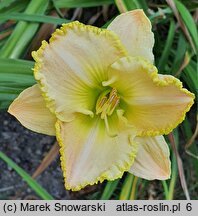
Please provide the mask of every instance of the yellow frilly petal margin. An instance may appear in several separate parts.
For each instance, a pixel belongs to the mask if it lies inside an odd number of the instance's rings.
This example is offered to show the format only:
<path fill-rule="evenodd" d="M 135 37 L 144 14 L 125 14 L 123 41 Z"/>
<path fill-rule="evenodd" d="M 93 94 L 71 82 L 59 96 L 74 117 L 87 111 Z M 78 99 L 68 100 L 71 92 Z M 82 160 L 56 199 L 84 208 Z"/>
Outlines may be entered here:
<path fill-rule="evenodd" d="M 126 56 L 127 52 L 116 34 L 108 30 L 82 24 L 81 22 L 76 21 L 67 24 L 63 24 L 61 28 L 56 30 L 52 35 L 49 44 L 45 41 L 42 42 L 42 45 L 38 51 L 31 53 L 36 63 L 34 69 L 34 75 L 36 80 L 37 80 L 42 91 L 48 107 L 60 120 L 67 122 L 73 120 L 75 116 L 74 113 L 77 112 L 92 116 L 97 97 L 102 88 L 101 83 L 103 80 L 107 79 L 107 70 L 110 65 L 121 57 Z"/>
<path fill-rule="evenodd" d="M 61 158 L 61 165 L 64 177 L 66 189 L 76 191 L 80 190 L 87 185 L 92 185 L 99 182 L 103 182 L 105 180 L 113 180 L 121 177 L 125 171 L 129 170 L 134 160 L 137 150 L 137 146 L 135 142 L 133 142 L 134 135 L 132 130 L 127 130 L 119 131 L 118 136 L 114 137 L 107 135 L 103 121 L 99 117 L 93 118 L 78 113 L 78 116 L 71 122 L 64 122 L 57 121 L 56 126 L 56 135 L 61 148 L 60 150 Z M 119 124 L 115 120 L 110 120 L 110 124 L 116 128 Z"/>
<path fill-rule="evenodd" d="M 74 191 L 80 190 L 87 185 L 91 185 L 106 180 L 113 180 L 122 176 L 125 171 L 130 171 L 136 175 L 149 179 L 167 179 L 170 175 L 170 165 L 168 148 L 162 136 L 156 137 L 153 136 L 170 133 L 185 118 L 185 114 L 193 104 L 194 95 L 185 89 L 179 80 L 169 75 L 159 75 L 155 66 L 150 63 L 154 60 L 152 52 L 154 40 L 150 22 L 141 9 L 118 16 L 106 30 L 76 22 L 65 24 L 52 35 L 49 43 L 43 41 L 42 45 L 38 51 L 31 54 L 35 60 L 34 75 L 39 84 L 24 90 L 11 105 L 8 111 L 17 118 L 26 127 L 37 132 L 56 136 L 60 145 L 61 165 L 65 181 L 65 187 Z M 115 94 L 111 97 L 111 103 L 103 106 L 108 94 L 101 101 L 105 117 L 103 120 L 96 111 L 96 105 L 100 96 L 105 92 L 111 92 L 112 87 Z M 113 101 L 113 96 L 118 100 Z M 138 152 L 138 144 L 140 147 Z"/>
<path fill-rule="evenodd" d="M 125 116 L 129 122 L 131 124 L 135 126 L 138 132 L 138 136 L 153 136 L 167 134 L 171 132 L 174 128 L 184 120 L 186 112 L 188 112 L 194 101 L 194 94 L 185 89 L 180 81 L 171 75 L 159 75 L 156 67 L 151 64 L 147 61 L 140 57 L 125 57 L 112 64 L 109 70 L 109 80 L 103 83 L 103 85 L 109 85 L 114 88 L 116 88 L 120 96 L 120 108 L 125 110 Z"/>

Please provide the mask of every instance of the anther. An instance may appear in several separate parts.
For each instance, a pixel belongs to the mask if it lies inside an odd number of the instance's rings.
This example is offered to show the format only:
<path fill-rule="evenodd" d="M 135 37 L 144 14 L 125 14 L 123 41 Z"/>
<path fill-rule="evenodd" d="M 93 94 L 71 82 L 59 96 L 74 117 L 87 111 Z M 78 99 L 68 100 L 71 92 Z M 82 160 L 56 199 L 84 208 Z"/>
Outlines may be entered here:
<path fill-rule="evenodd" d="M 101 117 L 103 120 L 106 115 L 110 116 L 118 105 L 119 103 L 120 98 L 117 94 L 117 90 L 114 88 L 110 91 L 111 90 L 107 90 L 100 95 L 97 101 L 96 106 L 96 113 L 97 115 L 101 113 Z"/>

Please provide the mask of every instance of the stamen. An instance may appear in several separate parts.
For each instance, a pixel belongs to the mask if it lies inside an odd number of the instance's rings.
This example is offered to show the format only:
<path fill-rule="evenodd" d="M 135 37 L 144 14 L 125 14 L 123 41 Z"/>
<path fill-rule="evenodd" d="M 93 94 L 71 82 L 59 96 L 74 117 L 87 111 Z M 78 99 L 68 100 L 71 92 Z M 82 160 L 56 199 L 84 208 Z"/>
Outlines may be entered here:
<path fill-rule="evenodd" d="M 107 114 L 110 115 L 108 116 L 112 115 L 113 112 L 119 103 L 119 98 L 118 100 L 114 100 L 111 105 L 111 108 L 110 106 Z"/>
<path fill-rule="evenodd" d="M 98 102 L 97 103 L 96 108 L 97 106 L 96 113 L 97 115 L 102 112 L 104 104 L 106 103 L 107 99 L 106 95 L 105 97 L 104 97 Z"/>
<path fill-rule="evenodd" d="M 96 104 L 96 115 L 101 114 L 100 118 L 105 120 L 104 121 L 107 133 L 110 137 L 114 137 L 118 135 L 114 133 L 113 134 L 110 130 L 109 124 L 108 121 L 108 116 L 112 115 L 116 107 L 118 106 L 120 98 L 117 94 L 117 91 L 114 87 L 110 92 L 110 89 L 109 89 L 103 92 L 99 97 Z"/>
<path fill-rule="evenodd" d="M 97 101 L 96 106 L 96 113 L 97 115 L 101 113 L 101 118 L 104 119 L 105 115 L 109 115 L 108 116 L 112 115 L 113 112 L 119 103 L 120 98 L 117 94 L 117 90 L 114 88 L 110 91 L 111 90 L 107 90 L 100 95 Z M 108 93 L 109 94 L 109 98 L 108 95 Z M 109 93 L 110 92 L 110 95 Z"/>

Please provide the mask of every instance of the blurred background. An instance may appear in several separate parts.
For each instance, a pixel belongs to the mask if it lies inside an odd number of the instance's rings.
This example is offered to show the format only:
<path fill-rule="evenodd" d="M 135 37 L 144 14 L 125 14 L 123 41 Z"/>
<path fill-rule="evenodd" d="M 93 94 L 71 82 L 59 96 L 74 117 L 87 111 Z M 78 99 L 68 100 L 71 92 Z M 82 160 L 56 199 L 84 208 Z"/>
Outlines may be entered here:
<path fill-rule="evenodd" d="M 197 119 L 198 63 L 198 35 L 197 31 L 198 17 L 198 0 L 192 0 L 104 0 L 0 0 L 0 199 L 162 199 L 198 199 L 198 142 L 197 138 L 198 128 Z M 195 103 L 183 122 L 170 134 L 166 138 L 171 150 L 172 170 L 171 180 L 165 181 L 147 181 L 125 173 L 122 179 L 87 187 L 79 192 L 65 191 L 63 177 L 60 167 L 59 154 L 55 137 L 46 136 L 32 132 L 23 127 L 16 119 L 7 113 L 8 106 L 18 95 L 24 89 L 35 84 L 32 71 L 34 63 L 30 53 L 39 48 L 43 39 L 48 40 L 52 32 L 62 24 L 77 20 L 83 23 L 105 28 L 118 14 L 138 8 L 142 8 L 151 21 L 155 39 L 154 53 L 155 57 L 155 64 L 161 74 L 170 74 L 178 78 L 183 82 L 184 86 L 196 95 Z"/>

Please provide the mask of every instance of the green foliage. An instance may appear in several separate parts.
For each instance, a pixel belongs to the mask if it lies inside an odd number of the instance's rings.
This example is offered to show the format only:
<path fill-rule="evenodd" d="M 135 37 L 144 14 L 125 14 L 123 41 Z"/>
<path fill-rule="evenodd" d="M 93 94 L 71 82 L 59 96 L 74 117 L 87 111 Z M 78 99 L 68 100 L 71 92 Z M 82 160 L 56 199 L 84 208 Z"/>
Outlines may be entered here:
<path fill-rule="evenodd" d="M 110 199 L 114 192 L 117 187 L 120 180 L 118 179 L 119 180 L 111 181 L 107 182 L 107 183 L 103 192 L 100 198 L 102 200 L 106 200 Z"/>
<path fill-rule="evenodd" d="M 17 96 L 20 92 L 26 88 L 35 84 L 35 81 L 33 77 L 33 72 L 32 70 L 34 63 L 30 61 L 25 60 L 13 59 L 6 59 L 0 58 L 0 109 L 4 109 L 8 107 L 8 106 Z"/>
<path fill-rule="evenodd" d="M 128 200 L 130 197 L 131 192 L 132 188 L 132 185 L 134 180 L 134 176 L 132 174 L 128 173 L 124 181 L 121 191 L 119 198 L 121 200 Z"/>
<path fill-rule="evenodd" d="M 0 57 L 5 58 L 19 58 L 23 53 L 23 52 L 32 39 L 37 30 L 38 30 L 39 24 L 32 22 L 34 23 L 29 23 L 22 21 L 20 21 L 16 26 L 12 34 L 1 49 L 0 52 Z M 48 0 L 33 1 L 33 0 L 28 4 L 28 5 L 25 11 L 25 13 L 30 14 L 44 14 L 44 13 L 47 8 L 48 4 Z"/>
<path fill-rule="evenodd" d="M 0 159 L 1 159 L 7 163 L 8 165 L 9 166 L 15 170 L 32 189 L 39 197 L 45 200 L 53 200 L 53 198 L 49 193 L 48 195 L 47 191 L 43 188 L 29 175 L 20 167 L 13 161 L 2 152 L 0 150 Z"/>
<path fill-rule="evenodd" d="M 56 4 L 56 7 L 61 8 L 70 8 L 87 7 L 91 7 L 104 5 L 109 4 L 111 4 L 115 1 L 111 0 L 99 0 L 101 1 L 95 0 L 78 0 L 72 1 L 74 0 L 53 0 L 53 3 Z"/>
<path fill-rule="evenodd" d="M 198 53 L 198 36 L 197 27 L 195 22 L 192 16 L 188 10 L 180 1 L 176 0 L 175 1 L 176 5 L 179 12 L 184 22 L 187 29 L 188 29 L 193 40 L 194 45 L 196 49 L 197 55 Z"/>
<path fill-rule="evenodd" d="M 39 36 L 39 32 L 44 24 L 49 23 L 56 27 L 60 24 L 71 21 L 62 17 L 62 9 L 85 7 L 106 6 L 112 4 L 120 10 L 118 1 L 110 0 L 46 0 L 34 1 L 36 0 L 2 0 L 0 3 L 0 25 L 7 27 L 0 32 L 0 110 L 6 110 L 11 102 L 16 98 L 18 94 L 26 88 L 35 84 L 32 70 L 34 63 L 27 55 L 27 50 L 32 51 L 32 46 L 33 40 Z M 181 19 L 192 41 L 190 41 L 186 34 L 179 25 L 173 11 L 165 1 L 153 0 L 146 1 L 144 0 L 120 0 L 121 4 L 128 10 L 139 8 L 144 10 L 149 17 L 152 23 L 155 36 L 155 48 L 154 46 L 155 61 L 160 73 L 169 74 L 176 76 L 182 80 L 186 88 L 195 93 L 196 97 L 196 104 L 197 106 L 198 76 L 198 35 L 196 22 L 193 16 L 198 6 L 194 0 L 185 1 L 174 0 L 177 9 Z M 124 177 L 122 181 L 118 180 L 111 182 L 107 182 L 102 194 L 98 195 L 96 199 L 128 199 L 136 197 L 139 199 L 147 198 L 145 193 L 150 183 L 147 181 L 134 181 L 134 176 L 129 174 Z M 194 185 L 198 178 L 198 161 L 196 157 L 192 157 L 186 154 L 184 146 L 187 141 L 192 137 L 195 126 L 195 110 L 192 110 L 185 120 L 176 130 L 179 134 L 182 130 L 180 137 L 176 132 L 174 135 L 177 142 L 178 151 L 184 152 L 185 162 L 186 166 L 193 166 L 195 176 L 195 180 L 190 179 L 188 183 Z M 179 180 L 176 159 L 172 151 L 172 175 L 171 180 L 160 182 L 161 190 L 161 194 L 159 198 L 170 199 L 177 198 L 177 187 Z M 0 158 L 15 170 L 42 199 L 54 199 L 47 192 L 26 173 L 23 169 L 19 167 L 0 151 Z M 193 141 L 189 149 L 192 154 L 198 156 L 197 141 Z M 103 27 L 107 27 L 111 19 L 109 19 Z M 13 25 L 10 25 L 10 20 L 17 22 Z M 55 16 L 51 16 L 55 11 L 59 12 Z M 140 187 L 143 195 L 138 192 Z M 198 191 L 198 185 L 193 186 Z"/>
<path fill-rule="evenodd" d="M 145 0 L 122 0 L 120 1 L 123 6 L 129 11 L 135 9 L 143 9 L 147 14 L 148 6 Z M 119 6 L 119 4 L 116 5 Z"/>
<path fill-rule="evenodd" d="M 33 14 L 17 13 L 11 13 L 7 14 L 0 14 L 0 21 L 5 20 L 3 21 L 12 19 L 18 21 L 25 21 L 34 22 L 45 23 L 49 23 L 59 25 L 61 25 L 62 23 L 66 23 L 70 21 L 69 20 L 60 18 L 53 17 L 49 16 Z"/>
<path fill-rule="evenodd" d="M 175 22 L 172 20 L 171 20 L 169 29 L 167 38 L 164 48 L 163 52 L 160 58 L 159 62 L 157 66 L 159 71 L 159 73 L 164 73 L 164 69 L 167 63 L 168 59 L 169 56 L 171 51 L 171 47 L 173 43 L 174 36 L 175 30 Z"/>

